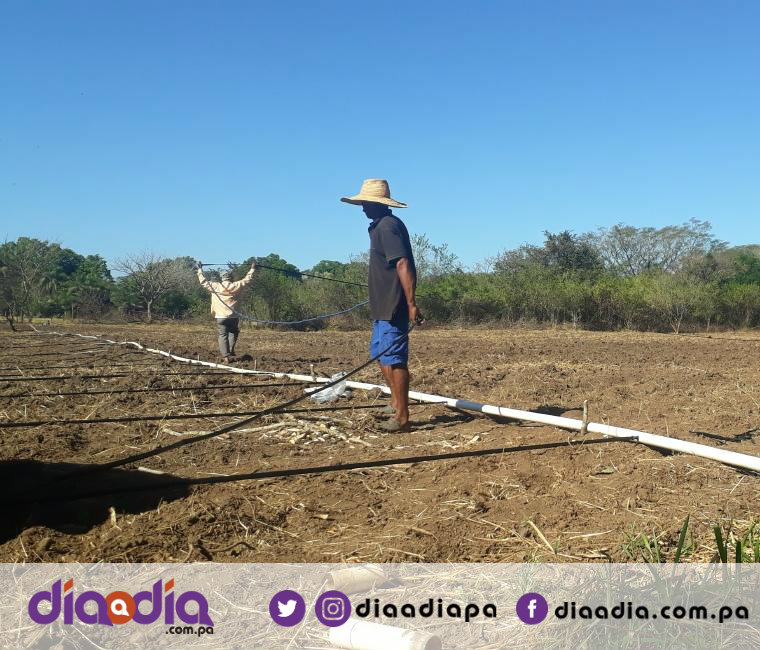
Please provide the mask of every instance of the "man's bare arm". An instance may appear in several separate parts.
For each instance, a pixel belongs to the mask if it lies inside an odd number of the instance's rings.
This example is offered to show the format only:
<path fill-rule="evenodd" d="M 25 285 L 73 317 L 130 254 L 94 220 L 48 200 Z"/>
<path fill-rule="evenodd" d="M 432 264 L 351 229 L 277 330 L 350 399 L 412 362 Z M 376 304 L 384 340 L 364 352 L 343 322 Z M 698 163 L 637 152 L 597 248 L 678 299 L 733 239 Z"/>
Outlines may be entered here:
<path fill-rule="evenodd" d="M 238 291 L 243 289 L 251 280 L 255 272 L 256 268 L 255 262 L 253 262 L 249 270 L 245 276 L 240 280 L 231 284 L 229 288 L 233 291 Z"/>
<path fill-rule="evenodd" d="M 197 269 L 197 274 L 200 285 L 207 289 L 207 290 L 211 291 L 211 286 L 209 281 L 203 273 L 202 269 L 199 266 Z"/>
<path fill-rule="evenodd" d="M 415 274 L 412 273 L 411 266 L 407 258 L 403 257 L 397 260 L 396 267 L 408 307 L 410 322 L 421 324 L 424 319 L 419 309 L 416 305 L 415 292 L 416 294 L 416 281 Z"/>

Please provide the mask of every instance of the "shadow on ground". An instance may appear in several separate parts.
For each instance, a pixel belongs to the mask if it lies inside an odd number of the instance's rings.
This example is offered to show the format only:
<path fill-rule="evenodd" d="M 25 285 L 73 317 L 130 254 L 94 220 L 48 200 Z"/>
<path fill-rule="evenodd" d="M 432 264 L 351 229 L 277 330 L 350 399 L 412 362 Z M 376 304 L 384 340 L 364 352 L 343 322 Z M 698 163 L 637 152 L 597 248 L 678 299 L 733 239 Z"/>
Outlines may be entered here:
<path fill-rule="evenodd" d="M 140 471 L 115 469 L 93 473 L 86 473 L 93 465 L 69 463 L 48 463 L 31 460 L 0 461 L 0 544 L 12 539 L 26 529 L 35 526 L 44 526 L 71 534 L 82 534 L 106 520 L 112 506 L 118 513 L 136 514 L 155 509 L 162 502 L 186 497 L 190 489 L 185 485 L 167 485 L 179 478 L 169 474 L 156 475 Z M 80 475 L 69 479 L 61 478 L 75 472 Z"/>
<path fill-rule="evenodd" d="M 529 410 L 528 412 L 547 415 L 558 416 L 563 416 L 567 413 L 577 411 L 582 412 L 583 407 L 568 407 L 557 405 L 551 405 L 545 404 Z M 508 417 L 486 414 L 487 417 L 494 422 L 501 424 L 515 424 L 521 427 L 542 427 L 547 425 L 539 423 L 514 419 Z"/>
<path fill-rule="evenodd" d="M 700 431 L 689 431 L 691 433 L 717 441 L 719 445 L 724 445 L 731 442 L 742 442 L 749 441 L 755 444 L 755 437 L 760 437 L 760 428 L 754 428 L 744 432 L 729 436 L 721 435 L 716 433 Z"/>

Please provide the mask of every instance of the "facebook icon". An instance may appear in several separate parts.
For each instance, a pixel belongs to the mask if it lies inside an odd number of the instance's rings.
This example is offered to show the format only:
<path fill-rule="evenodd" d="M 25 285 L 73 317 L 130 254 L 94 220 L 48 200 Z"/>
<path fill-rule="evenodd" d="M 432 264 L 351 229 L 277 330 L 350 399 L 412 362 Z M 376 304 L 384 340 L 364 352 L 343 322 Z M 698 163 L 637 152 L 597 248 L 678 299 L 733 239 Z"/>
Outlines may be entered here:
<path fill-rule="evenodd" d="M 542 622 L 546 617 L 548 613 L 548 604 L 545 598 L 540 594 L 531 592 L 521 596 L 516 605 L 516 612 L 521 621 L 527 624 L 532 625 Z"/>

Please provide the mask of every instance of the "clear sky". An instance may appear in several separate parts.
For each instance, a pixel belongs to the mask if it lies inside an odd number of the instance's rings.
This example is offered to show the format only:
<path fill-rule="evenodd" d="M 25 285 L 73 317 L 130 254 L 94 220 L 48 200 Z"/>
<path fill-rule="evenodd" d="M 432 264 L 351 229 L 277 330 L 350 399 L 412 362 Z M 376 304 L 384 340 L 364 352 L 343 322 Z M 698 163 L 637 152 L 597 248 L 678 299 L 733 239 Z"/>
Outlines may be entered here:
<path fill-rule="evenodd" d="M 716 235 L 735 244 L 760 243 L 760 2 L 493 1 L 419 2 L 306 1 L 286 2 L 4 1 L 0 7 L 0 239 L 25 235 L 54 240 L 84 253 L 101 253 L 110 261 L 126 253 L 146 250 L 216 262 L 276 252 L 303 269 L 324 258 L 344 260 L 367 247 L 366 221 L 359 208 L 339 203 L 339 196 L 357 192 L 364 177 L 387 177 L 394 196 L 412 207 L 397 211 L 411 230 L 449 244 L 467 265 L 524 242 L 541 242 L 543 230 L 580 232 L 615 223 L 662 226 L 696 217 L 712 221 Z"/>

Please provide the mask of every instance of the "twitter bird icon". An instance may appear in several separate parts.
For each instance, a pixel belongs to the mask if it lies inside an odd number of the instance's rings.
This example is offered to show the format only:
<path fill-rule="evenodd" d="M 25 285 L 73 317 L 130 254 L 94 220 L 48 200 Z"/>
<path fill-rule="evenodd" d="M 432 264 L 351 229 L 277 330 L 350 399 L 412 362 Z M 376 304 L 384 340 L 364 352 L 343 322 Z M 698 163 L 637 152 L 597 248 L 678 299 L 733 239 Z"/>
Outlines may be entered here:
<path fill-rule="evenodd" d="M 280 626 L 289 627 L 293 626 L 301 622 L 305 616 L 306 608 L 305 602 L 302 596 L 297 592 L 290 590 L 282 590 L 274 595 L 270 601 L 269 606 L 269 610 L 272 620 Z"/>
<path fill-rule="evenodd" d="M 288 617 L 292 615 L 296 608 L 297 600 L 291 599 L 284 604 L 278 601 L 277 605 L 279 612 L 278 616 L 283 617 Z"/>

